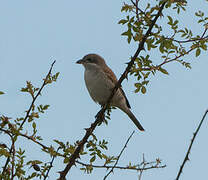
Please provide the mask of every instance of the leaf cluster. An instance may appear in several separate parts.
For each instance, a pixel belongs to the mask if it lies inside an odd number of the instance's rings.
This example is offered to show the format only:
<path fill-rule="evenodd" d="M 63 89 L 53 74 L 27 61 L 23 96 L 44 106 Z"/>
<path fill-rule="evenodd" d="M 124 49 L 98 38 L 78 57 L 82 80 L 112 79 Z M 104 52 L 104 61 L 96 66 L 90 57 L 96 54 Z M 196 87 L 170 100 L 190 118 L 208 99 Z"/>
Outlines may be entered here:
<path fill-rule="evenodd" d="M 153 29 L 150 35 L 146 38 L 143 54 L 136 58 L 135 63 L 131 70 L 130 74 L 135 76 L 138 82 L 135 83 L 135 91 L 136 93 L 140 92 L 144 94 L 146 93 L 146 87 L 150 80 L 150 75 L 154 75 L 158 72 L 168 75 L 168 70 L 163 67 L 165 64 L 172 62 L 177 62 L 186 67 L 187 68 L 191 68 L 190 62 L 183 59 L 186 56 L 195 51 L 195 57 L 198 57 L 201 53 L 201 51 L 207 51 L 208 35 L 206 35 L 208 26 L 208 18 L 203 11 L 197 11 L 194 15 L 200 19 L 197 22 L 199 27 L 204 32 L 201 34 L 192 32 L 194 31 L 184 24 L 181 28 L 179 25 L 179 16 L 181 11 L 186 11 L 187 2 L 185 1 L 166 0 L 166 10 L 171 9 L 177 12 L 175 13 L 177 14 L 165 16 L 161 15 L 160 20 L 155 24 Z M 125 25 L 126 29 L 121 35 L 127 37 L 127 43 L 140 43 L 145 35 L 146 32 L 150 26 L 155 16 L 155 12 L 159 10 L 160 6 L 164 1 L 160 1 L 158 5 L 152 5 L 147 2 L 143 9 L 139 7 L 138 1 L 131 1 L 130 5 L 125 3 L 124 4 L 121 11 L 127 14 L 125 18 L 120 20 L 117 24 Z M 158 65 L 158 60 L 159 58 L 161 62 Z M 157 60 L 154 60 L 155 56 Z"/>

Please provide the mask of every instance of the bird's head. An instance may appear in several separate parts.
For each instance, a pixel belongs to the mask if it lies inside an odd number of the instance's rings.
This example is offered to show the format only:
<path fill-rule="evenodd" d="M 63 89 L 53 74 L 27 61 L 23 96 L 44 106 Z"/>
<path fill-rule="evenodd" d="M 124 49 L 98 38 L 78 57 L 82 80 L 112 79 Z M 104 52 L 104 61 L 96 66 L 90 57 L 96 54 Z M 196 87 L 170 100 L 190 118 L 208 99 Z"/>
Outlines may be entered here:
<path fill-rule="evenodd" d="M 81 59 L 76 62 L 77 64 L 81 64 L 86 68 L 93 68 L 91 67 L 101 68 L 106 66 L 106 64 L 103 58 L 100 56 L 96 54 L 88 54 L 86 55 Z"/>

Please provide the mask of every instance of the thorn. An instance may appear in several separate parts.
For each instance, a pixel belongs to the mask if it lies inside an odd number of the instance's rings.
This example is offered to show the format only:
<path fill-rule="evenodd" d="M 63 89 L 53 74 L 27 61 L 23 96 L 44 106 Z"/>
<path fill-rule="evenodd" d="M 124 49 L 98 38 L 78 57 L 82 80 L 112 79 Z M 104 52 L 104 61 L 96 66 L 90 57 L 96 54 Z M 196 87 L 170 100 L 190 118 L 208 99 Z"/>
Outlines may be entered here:
<path fill-rule="evenodd" d="M 124 74 L 126 79 L 127 79 L 128 82 L 128 72 L 124 72 L 126 73 Z"/>
<path fill-rule="evenodd" d="M 85 131 L 89 131 L 90 128 L 84 128 Z"/>

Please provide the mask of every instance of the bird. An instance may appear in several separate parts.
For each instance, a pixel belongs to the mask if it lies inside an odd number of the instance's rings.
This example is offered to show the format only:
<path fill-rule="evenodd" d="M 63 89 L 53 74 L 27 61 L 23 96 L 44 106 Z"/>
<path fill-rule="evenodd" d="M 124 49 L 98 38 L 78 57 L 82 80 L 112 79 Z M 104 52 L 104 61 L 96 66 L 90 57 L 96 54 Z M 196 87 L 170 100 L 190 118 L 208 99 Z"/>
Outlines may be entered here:
<path fill-rule="evenodd" d="M 115 74 L 114 73 L 108 66 L 105 61 L 104 58 L 97 54 L 87 54 L 81 59 L 75 63 L 83 65 L 85 70 L 84 75 L 85 84 L 89 93 L 91 97 L 95 102 L 101 104 L 99 105 L 103 106 L 106 104 L 108 99 L 111 94 L 113 89 L 118 81 Z M 110 103 L 110 106 L 116 107 L 118 108 L 128 115 L 128 116 L 133 122 L 140 131 L 144 131 L 144 129 L 133 113 L 130 111 L 131 107 L 127 98 L 122 88 L 123 87 L 119 87 L 115 93 Z"/>

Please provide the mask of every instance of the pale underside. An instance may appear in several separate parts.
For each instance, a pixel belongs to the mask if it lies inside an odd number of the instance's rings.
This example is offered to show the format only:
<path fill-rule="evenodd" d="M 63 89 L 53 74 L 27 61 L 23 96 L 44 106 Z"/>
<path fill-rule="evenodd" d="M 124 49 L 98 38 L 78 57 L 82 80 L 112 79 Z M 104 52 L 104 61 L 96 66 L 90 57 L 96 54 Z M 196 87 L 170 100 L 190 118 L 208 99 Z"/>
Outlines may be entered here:
<path fill-rule="evenodd" d="M 93 100 L 101 105 L 104 105 L 108 99 L 114 87 L 117 80 L 114 74 L 109 77 L 107 77 L 105 72 L 104 71 L 100 71 L 95 65 L 92 69 L 89 65 L 86 69 L 85 67 L 85 80 L 86 86 L 90 95 Z M 114 95 L 114 96 L 111 102 L 111 105 L 122 109 L 122 107 L 125 103 L 127 107 L 131 107 L 130 106 L 122 89 L 119 88 Z"/>

